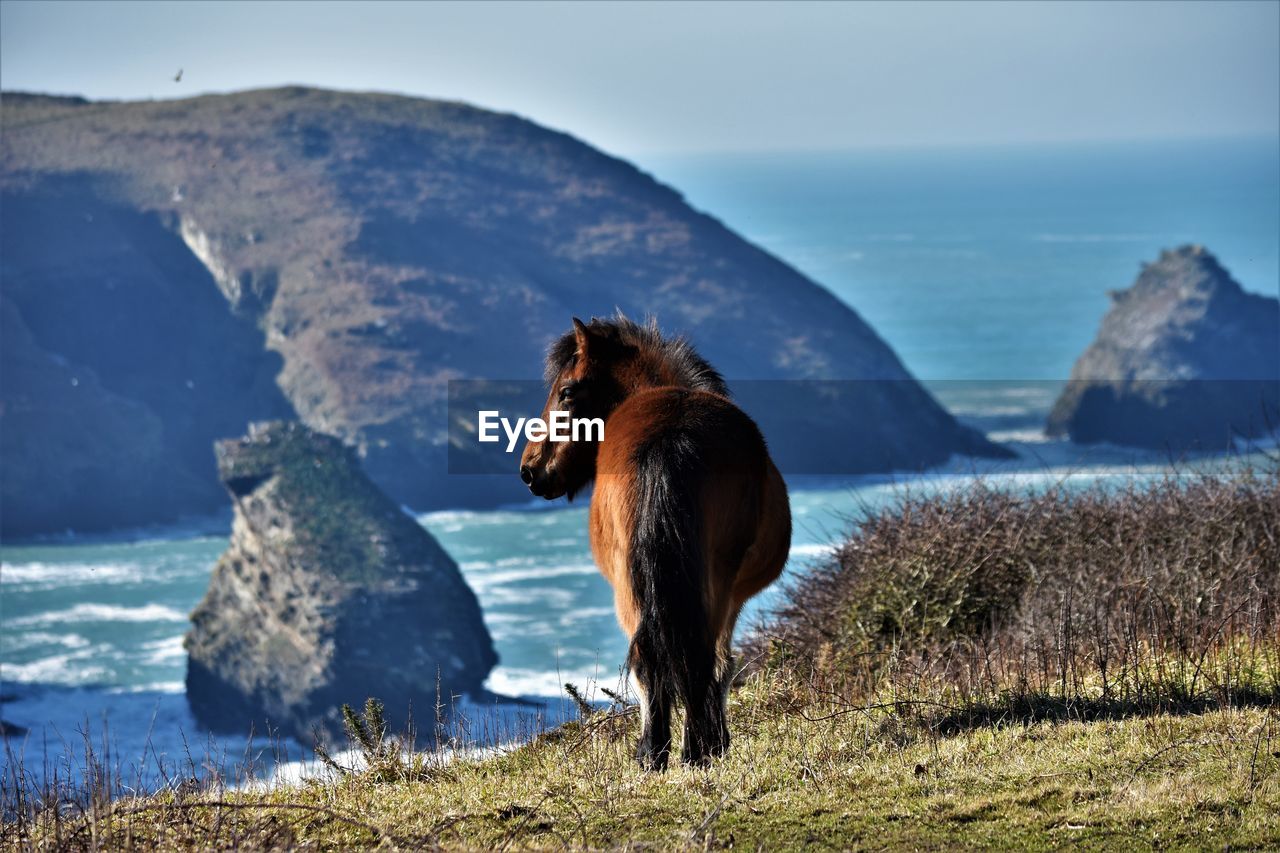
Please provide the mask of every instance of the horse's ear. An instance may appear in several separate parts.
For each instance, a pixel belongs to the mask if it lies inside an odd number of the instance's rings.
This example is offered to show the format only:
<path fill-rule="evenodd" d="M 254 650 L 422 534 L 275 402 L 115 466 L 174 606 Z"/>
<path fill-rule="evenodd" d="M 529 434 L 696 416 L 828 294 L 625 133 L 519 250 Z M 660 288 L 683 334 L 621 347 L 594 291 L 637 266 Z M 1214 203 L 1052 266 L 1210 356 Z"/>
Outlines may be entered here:
<path fill-rule="evenodd" d="M 585 358 L 588 354 L 590 337 L 590 333 L 585 325 L 579 318 L 573 316 L 572 320 L 577 349 L 578 358 Z"/>

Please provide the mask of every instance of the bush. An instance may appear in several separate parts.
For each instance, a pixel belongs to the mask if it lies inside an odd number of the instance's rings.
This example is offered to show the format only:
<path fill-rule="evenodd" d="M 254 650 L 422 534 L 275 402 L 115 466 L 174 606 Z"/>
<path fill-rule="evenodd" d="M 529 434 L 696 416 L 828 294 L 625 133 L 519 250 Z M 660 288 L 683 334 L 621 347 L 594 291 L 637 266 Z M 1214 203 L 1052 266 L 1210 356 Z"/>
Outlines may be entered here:
<path fill-rule="evenodd" d="M 1280 680 L 1280 467 L 1182 479 L 1171 476 L 1154 485 L 1072 492 L 1060 487 L 1030 496 L 1011 495 L 978 483 L 956 493 L 925 497 L 903 496 L 895 506 L 865 520 L 831 558 L 789 585 L 780 608 L 747 642 L 748 657 L 789 670 L 801 669 L 845 692 L 870 695 L 909 679 L 915 691 L 925 681 L 967 700 L 1036 696 L 1092 702 L 1095 709 L 1275 701 Z"/>

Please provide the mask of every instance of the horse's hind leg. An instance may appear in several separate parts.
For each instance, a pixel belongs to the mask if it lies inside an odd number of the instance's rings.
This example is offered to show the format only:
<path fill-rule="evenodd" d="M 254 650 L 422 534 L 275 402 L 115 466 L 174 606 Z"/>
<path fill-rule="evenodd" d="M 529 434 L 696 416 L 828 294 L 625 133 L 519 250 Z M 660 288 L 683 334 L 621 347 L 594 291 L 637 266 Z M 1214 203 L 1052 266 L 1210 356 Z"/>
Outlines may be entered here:
<path fill-rule="evenodd" d="M 728 717 L 727 700 L 736 672 L 734 656 L 732 650 L 732 640 L 740 606 L 735 604 L 727 617 L 716 639 L 714 682 L 710 687 L 711 695 L 708 699 L 708 703 L 714 702 L 714 706 L 709 713 L 708 727 L 714 734 L 709 740 L 706 751 L 709 756 L 718 757 L 727 753 L 730 745 L 730 733 L 727 723 Z M 686 744 L 690 741 L 686 731 Z"/>
<path fill-rule="evenodd" d="M 721 737 L 714 754 L 721 755 L 727 752 L 731 741 L 727 724 L 728 714 L 727 706 L 728 696 L 734 679 L 737 674 L 736 663 L 732 647 L 733 635 L 741 605 L 736 603 L 732 608 L 728 618 L 717 640 L 716 671 L 716 684 L 721 712 Z"/>
<path fill-rule="evenodd" d="M 718 674 L 719 668 L 713 648 L 703 651 L 705 665 L 696 667 L 693 671 L 701 674 L 702 678 L 692 685 L 691 695 L 694 699 L 686 709 L 686 720 L 683 739 L 682 762 L 693 765 L 705 765 L 711 758 L 725 754 L 728 747 L 728 732 L 724 701 L 724 691 Z"/>
<path fill-rule="evenodd" d="M 633 650 L 630 665 L 633 683 L 638 695 L 642 728 L 636 751 L 636 758 L 645 770 L 663 771 L 667 767 L 671 743 L 671 710 L 672 700 L 662 685 L 662 680 L 653 673 Z"/>
<path fill-rule="evenodd" d="M 730 555 L 721 562 L 713 563 L 708 582 L 710 587 L 709 638 L 711 645 L 704 653 L 705 666 L 699 667 L 697 671 L 706 673 L 705 684 L 695 686 L 697 696 L 702 697 L 687 712 L 682 760 L 691 764 L 705 764 L 712 758 L 724 755 L 729 750 L 730 734 L 728 726 L 727 699 L 734 673 L 732 647 L 732 638 L 741 603 L 734 601 L 732 594 L 733 573 L 720 570 L 720 565 L 739 565 L 745 545 L 738 544 L 737 550 L 730 544 Z M 710 551 L 716 543 L 709 542 L 707 547 Z"/>

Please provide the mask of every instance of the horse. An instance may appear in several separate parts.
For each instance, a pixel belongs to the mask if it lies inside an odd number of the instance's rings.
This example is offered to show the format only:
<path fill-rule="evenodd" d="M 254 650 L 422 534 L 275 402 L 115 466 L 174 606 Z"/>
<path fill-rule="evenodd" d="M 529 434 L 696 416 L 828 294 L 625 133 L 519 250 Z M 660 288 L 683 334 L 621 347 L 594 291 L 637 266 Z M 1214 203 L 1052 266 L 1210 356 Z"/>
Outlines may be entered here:
<path fill-rule="evenodd" d="M 781 575 L 790 547 L 791 519 L 786 486 L 754 421 L 733 403 L 723 377 L 682 338 L 663 338 L 654 320 L 639 325 L 620 314 L 611 319 L 572 320 L 572 329 L 550 346 L 544 377 L 550 388 L 542 416 L 547 422 L 552 411 L 568 411 L 573 418 L 601 418 L 605 427 L 601 440 L 551 441 L 530 436 L 520 459 L 520 477 L 534 495 L 550 500 L 573 496 L 593 483 L 588 527 L 594 561 L 613 589 L 618 623 L 629 639 L 627 666 L 641 709 L 641 732 L 635 756 L 645 770 L 664 771 L 669 761 L 672 706 L 678 701 L 686 710 L 681 759 L 687 765 L 705 765 L 729 749 L 726 698 L 733 678 L 732 636 L 742 605 Z"/>

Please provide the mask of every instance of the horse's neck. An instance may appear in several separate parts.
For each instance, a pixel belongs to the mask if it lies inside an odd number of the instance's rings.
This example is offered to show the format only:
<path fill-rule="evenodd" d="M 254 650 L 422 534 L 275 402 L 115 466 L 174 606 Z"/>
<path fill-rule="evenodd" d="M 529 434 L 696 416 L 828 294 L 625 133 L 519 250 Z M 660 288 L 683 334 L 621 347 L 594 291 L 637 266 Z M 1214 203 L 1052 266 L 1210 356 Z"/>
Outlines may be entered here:
<path fill-rule="evenodd" d="M 647 389 L 661 387 L 693 387 L 691 382 L 664 357 L 658 354 L 645 353 L 638 357 L 628 372 L 627 382 L 625 384 L 628 394 L 636 393 Z"/>

